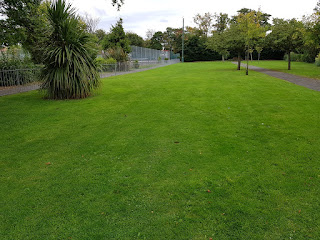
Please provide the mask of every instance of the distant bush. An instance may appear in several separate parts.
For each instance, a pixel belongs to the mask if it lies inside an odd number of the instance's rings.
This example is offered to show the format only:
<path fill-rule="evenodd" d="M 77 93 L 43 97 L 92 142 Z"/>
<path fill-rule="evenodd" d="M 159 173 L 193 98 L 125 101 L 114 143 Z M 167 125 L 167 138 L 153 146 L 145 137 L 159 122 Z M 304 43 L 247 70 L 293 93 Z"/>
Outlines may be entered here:
<path fill-rule="evenodd" d="M 10 48 L 5 50 L 5 49 L 2 50 L 0 56 L 0 69 L 14 69 L 29 68 L 33 68 L 37 66 L 31 61 L 31 58 L 29 54 L 18 47 L 12 47 Z"/>
<path fill-rule="evenodd" d="M 320 52 L 315 59 L 315 62 L 316 66 L 320 67 Z"/>
<path fill-rule="evenodd" d="M 95 59 L 95 63 L 99 72 L 104 72 L 113 71 L 114 69 L 114 65 L 118 62 L 115 59 L 111 58 L 105 59 L 100 57 Z"/>
<path fill-rule="evenodd" d="M 139 68 L 139 64 L 138 60 L 135 60 L 133 64 L 133 66 L 136 70 L 137 69 Z"/>
<path fill-rule="evenodd" d="M 12 47 L 8 49 L 2 49 L 0 56 L 0 86 L 8 86 L 21 85 L 35 81 L 39 81 L 39 71 L 42 66 L 36 65 L 32 62 L 29 54 L 18 47 Z"/>
<path fill-rule="evenodd" d="M 304 54 L 299 54 L 292 52 L 290 53 L 291 61 L 302 62 L 302 55 Z M 285 54 L 284 59 L 286 61 L 288 61 L 288 54 Z"/>
<path fill-rule="evenodd" d="M 107 63 L 105 64 L 116 64 L 117 62 L 117 60 L 113 58 L 110 58 L 106 59 L 106 61 Z"/>
<path fill-rule="evenodd" d="M 309 54 L 308 53 L 300 54 L 292 52 L 291 51 L 290 57 L 291 55 L 291 61 L 300 62 L 309 62 L 309 63 L 314 61 L 313 58 L 315 57 L 313 57 Z M 284 59 L 286 61 L 288 61 L 288 56 L 289 55 L 285 54 Z"/>

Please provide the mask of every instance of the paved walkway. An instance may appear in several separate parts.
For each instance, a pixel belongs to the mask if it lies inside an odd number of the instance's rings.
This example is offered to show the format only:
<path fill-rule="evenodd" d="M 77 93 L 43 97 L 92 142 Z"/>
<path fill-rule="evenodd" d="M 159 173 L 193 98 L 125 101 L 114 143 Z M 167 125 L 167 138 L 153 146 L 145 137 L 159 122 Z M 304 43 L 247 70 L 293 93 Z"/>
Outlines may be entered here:
<path fill-rule="evenodd" d="M 10 95 L 19 93 L 26 92 L 38 89 L 40 88 L 39 83 L 28 83 L 30 84 L 16 86 L 4 87 L 0 87 L 0 96 Z"/>
<path fill-rule="evenodd" d="M 266 74 L 270 76 L 285 80 L 298 85 L 303 86 L 307 88 L 312 89 L 318 91 L 320 91 L 320 80 L 295 75 L 266 69 L 260 67 L 252 66 L 249 65 L 249 69 L 252 70 Z M 242 67 L 246 67 L 246 64 L 242 64 L 241 63 Z"/>

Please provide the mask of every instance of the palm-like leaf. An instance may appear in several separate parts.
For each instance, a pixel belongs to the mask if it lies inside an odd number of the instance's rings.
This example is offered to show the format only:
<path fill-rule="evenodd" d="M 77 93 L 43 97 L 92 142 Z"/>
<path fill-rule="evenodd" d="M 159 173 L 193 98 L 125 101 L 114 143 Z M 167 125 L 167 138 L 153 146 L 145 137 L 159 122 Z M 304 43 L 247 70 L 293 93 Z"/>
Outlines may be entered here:
<path fill-rule="evenodd" d="M 44 82 L 41 88 L 47 90 L 47 97 L 55 99 L 65 99 L 84 98 L 88 96 L 94 88 L 98 86 L 99 82 L 99 76 L 93 61 L 90 56 L 87 50 L 87 45 L 89 42 L 89 37 L 81 27 L 79 20 L 70 4 L 66 4 L 65 0 L 56 0 L 48 9 L 48 17 L 52 30 L 50 41 L 47 46 L 46 53 L 45 66 L 42 72 L 42 78 Z"/>

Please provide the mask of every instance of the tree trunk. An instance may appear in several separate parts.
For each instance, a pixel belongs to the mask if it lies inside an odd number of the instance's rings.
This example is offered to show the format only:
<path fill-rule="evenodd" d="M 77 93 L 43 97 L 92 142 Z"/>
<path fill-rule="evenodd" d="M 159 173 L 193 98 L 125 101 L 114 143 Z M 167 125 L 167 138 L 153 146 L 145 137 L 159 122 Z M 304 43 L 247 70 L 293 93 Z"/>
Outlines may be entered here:
<path fill-rule="evenodd" d="M 225 61 L 224 56 L 223 54 L 222 56 L 222 61 L 224 62 Z"/>
<path fill-rule="evenodd" d="M 238 63 L 237 70 L 240 70 L 241 66 L 241 52 L 238 52 Z"/>
<path fill-rule="evenodd" d="M 288 70 L 291 70 L 291 59 L 290 50 L 288 53 Z"/>
<path fill-rule="evenodd" d="M 246 75 L 248 75 L 248 70 L 249 66 L 248 68 L 249 62 L 249 48 L 247 49 L 246 58 L 247 62 L 246 71 Z"/>
<path fill-rule="evenodd" d="M 258 62 L 260 59 L 260 52 L 258 52 Z"/>
<path fill-rule="evenodd" d="M 251 57 L 251 61 L 253 61 L 253 55 L 251 51 L 250 55 Z"/>

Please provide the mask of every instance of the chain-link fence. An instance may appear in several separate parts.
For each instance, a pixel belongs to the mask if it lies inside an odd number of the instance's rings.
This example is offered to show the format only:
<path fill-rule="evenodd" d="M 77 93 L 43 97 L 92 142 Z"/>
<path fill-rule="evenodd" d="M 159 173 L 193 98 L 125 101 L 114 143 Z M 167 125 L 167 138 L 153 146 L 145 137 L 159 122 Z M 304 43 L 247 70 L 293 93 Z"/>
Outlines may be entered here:
<path fill-rule="evenodd" d="M 135 46 L 130 46 L 131 48 L 131 52 L 129 55 L 131 60 L 145 61 L 156 60 L 163 60 L 167 59 L 170 60 L 174 59 L 178 59 L 180 58 L 180 54 L 175 54 L 171 51 L 167 50 L 158 50 L 154 49 L 146 48 Z"/>

